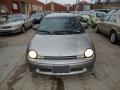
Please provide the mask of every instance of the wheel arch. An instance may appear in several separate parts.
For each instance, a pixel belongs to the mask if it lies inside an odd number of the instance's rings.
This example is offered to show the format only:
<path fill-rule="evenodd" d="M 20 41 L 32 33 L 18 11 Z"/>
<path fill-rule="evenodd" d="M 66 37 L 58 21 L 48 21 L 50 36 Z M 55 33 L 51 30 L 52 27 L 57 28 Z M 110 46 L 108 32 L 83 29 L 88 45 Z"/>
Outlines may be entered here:
<path fill-rule="evenodd" d="M 118 39 L 117 32 L 116 34 L 116 29 L 114 28 L 110 30 L 109 37 L 113 31 L 116 35 L 117 40 Z"/>
<path fill-rule="evenodd" d="M 116 34 L 116 29 L 114 28 L 113 27 L 110 31 L 109 35 L 111 35 L 112 32 L 115 32 Z"/>

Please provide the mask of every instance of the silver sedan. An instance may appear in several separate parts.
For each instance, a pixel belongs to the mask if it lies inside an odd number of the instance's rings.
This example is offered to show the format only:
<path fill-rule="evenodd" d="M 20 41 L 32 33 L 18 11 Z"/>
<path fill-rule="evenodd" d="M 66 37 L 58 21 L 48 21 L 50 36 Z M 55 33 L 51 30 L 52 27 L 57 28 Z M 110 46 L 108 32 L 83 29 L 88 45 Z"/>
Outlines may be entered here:
<path fill-rule="evenodd" d="M 19 14 L 14 14 L 16 15 L 12 14 L 14 15 L 10 15 L 8 18 L 7 22 L 0 25 L 0 34 L 4 34 L 13 33 L 22 32 L 23 34 L 26 30 L 27 29 L 33 26 L 32 19 L 30 19 L 27 15 Z"/>
<path fill-rule="evenodd" d="M 84 29 L 79 21 L 74 15 L 66 13 L 54 13 L 56 14 L 51 14 L 46 16 L 38 27 L 35 35 L 31 41 L 28 47 L 26 54 L 26 61 L 29 67 L 30 71 L 36 72 L 40 74 L 53 75 L 67 75 L 84 73 L 92 70 L 94 65 L 95 59 L 95 50 L 90 38 L 88 36 L 85 32 Z"/>

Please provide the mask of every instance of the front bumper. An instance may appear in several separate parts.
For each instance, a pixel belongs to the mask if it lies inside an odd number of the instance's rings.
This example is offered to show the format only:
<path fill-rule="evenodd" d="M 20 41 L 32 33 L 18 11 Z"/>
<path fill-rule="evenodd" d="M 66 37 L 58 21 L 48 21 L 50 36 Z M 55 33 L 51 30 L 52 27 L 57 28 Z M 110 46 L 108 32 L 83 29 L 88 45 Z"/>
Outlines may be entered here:
<path fill-rule="evenodd" d="M 57 61 L 55 65 L 55 63 L 51 64 L 53 63 L 38 63 L 27 60 L 26 61 L 31 71 L 32 69 L 33 73 L 34 71 L 40 74 L 53 75 L 68 75 L 79 74 L 91 71 L 93 68 L 95 60 L 81 61 L 83 62 L 80 61 L 79 63 L 79 59 L 77 62 L 73 63 L 74 62 L 70 63 L 72 62 L 69 63 L 64 62 L 65 63 L 60 63 L 58 62 L 57 64 Z M 63 67 L 61 69 L 66 69 L 64 67 L 67 67 L 65 66 L 69 67 L 69 71 L 67 72 L 61 72 L 61 71 L 60 69 L 57 69 L 60 70 L 60 72 L 58 71 L 56 72 L 58 73 L 53 72 L 53 67 L 56 68 Z M 69 60 L 65 60 L 68 61 L 69 62 Z M 62 71 L 66 71 L 64 70 L 62 70 Z M 62 60 L 60 61 L 63 62 Z"/>
<path fill-rule="evenodd" d="M 7 34 L 19 32 L 21 30 L 20 26 L 19 28 L 12 28 L 4 29 L 0 29 L 0 34 Z"/>

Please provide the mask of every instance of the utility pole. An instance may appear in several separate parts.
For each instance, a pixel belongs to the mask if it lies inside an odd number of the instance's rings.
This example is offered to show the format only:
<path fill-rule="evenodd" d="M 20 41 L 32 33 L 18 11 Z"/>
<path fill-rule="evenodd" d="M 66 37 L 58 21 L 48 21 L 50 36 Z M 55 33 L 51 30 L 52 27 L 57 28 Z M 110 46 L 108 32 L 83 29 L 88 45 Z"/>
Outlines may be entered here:
<path fill-rule="evenodd" d="M 47 0 L 46 0 L 46 4 L 47 4 Z"/>
<path fill-rule="evenodd" d="M 78 0 L 76 0 L 76 5 L 78 2 Z"/>

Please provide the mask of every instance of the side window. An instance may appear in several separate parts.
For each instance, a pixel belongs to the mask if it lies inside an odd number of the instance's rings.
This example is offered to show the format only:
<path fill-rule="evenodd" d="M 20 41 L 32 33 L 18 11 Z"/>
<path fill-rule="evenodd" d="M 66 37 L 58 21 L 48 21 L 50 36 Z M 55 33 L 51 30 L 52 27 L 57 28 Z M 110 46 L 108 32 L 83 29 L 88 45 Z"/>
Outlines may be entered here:
<path fill-rule="evenodd" d="M 106 17 L 105 16 L 104 21 L 110 21 L 108 20 L 112 17 L 110 15 Z"/>
<path fill-rule="evenodd" d="M 111 22 L 116 22 L 116 20 L 117 16 L 115 15 L 114 15 L 110 17 L 109 20 Z"/>
<path fill-rule="evenodd" d="M 24 20 L 27 20 L 27 18 L 28 17 L 24 16 Z"/>
<path fill-rule="evenodd" d="M 25 15 L 26 18 L 29 19 L 29 15 Z"/>
<path fill-rule="evenodd" d="M 28 15 L 24 15 L 24 19 L 27 20 L 29 19 L 29 16 Z"/>

